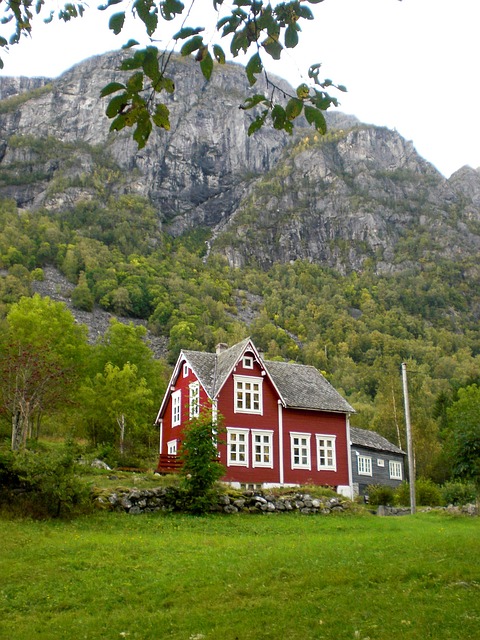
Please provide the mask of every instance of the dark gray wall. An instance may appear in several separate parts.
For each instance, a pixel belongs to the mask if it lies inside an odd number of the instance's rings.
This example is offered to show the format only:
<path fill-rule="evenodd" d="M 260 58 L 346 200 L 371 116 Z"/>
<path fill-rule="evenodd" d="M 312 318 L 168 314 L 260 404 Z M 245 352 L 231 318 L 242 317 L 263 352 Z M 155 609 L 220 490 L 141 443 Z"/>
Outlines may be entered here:
<path fill-rule="evenodd" d="M 351 446 L 352 468 L 352 478 L 354 486 L 358 484 L 358 491 L 360 495 L 364 495 L 368 486 L 373 484 L 378 485 L 389 486 L 395 488 L 405 479 L 405 464 L 403 455 L 390 452 L 370 449 L 352 444 Z M 371 458 L 372 476 L 359 474 L 358 469 L 358 456 L 366 456 Z M 390 478 L 389 461 L 400 461 L 402 469 L 402 479 L 400 480 Z M 383 466 L 379 466 L 378 461 L 383 461 Z"/>

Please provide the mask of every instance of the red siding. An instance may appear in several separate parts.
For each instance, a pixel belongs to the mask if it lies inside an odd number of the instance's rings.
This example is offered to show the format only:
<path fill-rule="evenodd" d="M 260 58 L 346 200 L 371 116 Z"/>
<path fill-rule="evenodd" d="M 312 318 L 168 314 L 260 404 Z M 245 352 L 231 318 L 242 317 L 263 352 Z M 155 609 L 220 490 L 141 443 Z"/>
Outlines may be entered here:
<path fill-rule="evenodd" d="M 221 390 L 218 399 L 218 412 L 224 417 L 224 428 L 248 429 L 248 466 L 228 466 L 226 439 L 226 433 L 219 447 L 220 458 L 226 469 L 226 473 L 223 480 L 230 482 L 251 483 L 280 483 L 282 479 L 280 471 L 279 406 L 279 395 L 267 375 L 262 376 L 262 369 L 258 363 L 254 362 L 253 368 L 244 368 L 241 360 L 237 365 Z M 283 434 L 283 484 L 305 484 L 309 483 L 329 486 L 348 485 L 348 446 L 346 434 L 346 415 L 314 411 L 282 408 Z M 235 390 L 234 375 L 251 376 L 262 379 L 262 414 L 235 412 Z M 272 430 L 273 468 L 253 467 L 253 453 L 252 430 Z M 291 432 L 310 434 L 311 469 L 291 469 Z M 336 461 L 336 470 L 317 470 L 317 449 L 316 434 L 335 437 Z M 170 395 L 163 414 L 162 454 L 167 454 L 167 442 L 177 438 L 179 450 L 182 437 L 182 426 L 172 427 L 172 400 Z M 191 370 L 183 378 L 183 362 L 173 389 L 182 391 L 181 423 L 185 424 L 189 417 L 189 384 L 197 380 Z M 200 406 L 208 406 L 210 401 L 200 384 Z"/>
<path fill-rule="evenodd" d="M 178 377 L 172 389 L 171 393 L 181 390 L 181 425 L 172 427 L 172 398 L 171 394 L 164 410 L 163 419 L 163 428 L 161 454 L 167 454 L 167 443 L 172 440 L 177 439 L 177 450 L 179 451 L 182 438 L 182 427 L 189 419 L 189 385 L 193 382 L 199 381 L 189 368 L 187 377 L 183 377 L 183 363 L 181 363 Z M 209 406 L 210 401 L 202 385 L 200 383 L 200 406 Z"/>

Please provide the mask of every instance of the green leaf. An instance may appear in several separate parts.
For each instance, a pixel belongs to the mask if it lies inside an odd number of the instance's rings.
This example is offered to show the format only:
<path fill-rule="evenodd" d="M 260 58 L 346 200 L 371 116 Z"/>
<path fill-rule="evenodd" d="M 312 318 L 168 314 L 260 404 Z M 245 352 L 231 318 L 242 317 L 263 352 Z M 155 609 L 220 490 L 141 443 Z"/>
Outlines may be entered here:
<path fill-rule="evenodd" d="M 308 98 L 310 89 L 306 83 L 303 83 L 297 87 L 296 92 L 298 98 L 303 100 L 304 99 Z"/>
<path fill-rule="evenodd" d="M 154 83 L 158 81 L 160 75 L 158 57 L 158 49 L 155 47 L 147 47 L 145 51 L 145 55 L 143 61 L 142 67 L 144 72 Z"/>
<path fill-rule="evenodd" d="M 121 94 L 112 98 L 107 106 L 106 110 L 106 114 L 109 118 L 113 118 L 118 114 L 123 111 L 128 104 L 128 95 L 125 93 Z"/>
<path fill-rule="evenodd" d="M 157 92 L 164 90 L 169 94 L 173 94 L 175 89 L 175 85 L 172 79 L 168 77 L 164 76 L 162 76 L 159 81 L 154 88 Z"/>
<path fill-rule="evenodd" d="M 116 36 L 122 31 L 124 25 L 125 19 L 125 12 L 114 13 L 110 18 L 109 23 L 109 29 L 113 31 Z"/>
<path fill-rule="evenodd" d="M 305 104 L 304 110 L 305 116 L 309 124 L 313 124 L 316 130 L 320 132 L 322 135 L 326 133 L 327 129 L 325 118 L 322 111 L 314 107 Z"/>
<path fill-rule="evenodd" d="M 112 82 L 107 85 L 101 90 L 100 95 L 101 97 L 105 97 L 115 92 L 122 90 L 126 90 L 126 86 L 124 84 L 117 82 Z"/>
<path fill-rule="evenodd" d="M 303 108 L 303 101 L 297 98 L 291 98 L 288 102 L 285 109 L 286 113 L 287 119 L 291 121 L 298 117 L 301 113 Z"/>
<path fill-rule="evenodd" d="M 157 27 L 158 23 L 158 16 L 156 4 L 152 4 L 150 0 L 135 0 L 134 5 L 133 5 L 137 15 L 144 24 L 146 28 L 147 33 L 150 37 L 154 33 Z"/>
<path fill-rule="evenodd" d="M 129 39 L 127 43 L 123 45 L 122 46 L 121 48 L 125 50 L 130 48 L 139 44 L 139 42 L 133 39 Z"/>
<path fill-rule="evenodd" d="M 285 35 L 285 44 L 286 48 L 293 48 L 297 46 L 299 40 L 298 33 L 296 25 L 289 25 L 286 30 Z"/>
<path fill-rule="evenodd" d="M 189 37 L 197 34 L 205 30 L 204 29 L 203 27 L 191 28 L 193 27 L 186 27 L 184 28 L 183 28 L 173 36 L 173 39 L 176 40 L 185 39 Z"/>
<path fill-rule="evenodd" d="M 102 11 L 112 6 L 120 3 L 124 1 L 122 0 L 108 0 L 108 1 L 106 4 L 97 6 L 99 7 L 97 8 Z"/>
<path fill-rule="evenodd" d="M 169 110 L 165 104 L 157 104 L 155 112 L 152 116 L 152 119 L 155 125 L 166 130 L 170 130 Z"/>
<path fill-rule="evenodd" d="M 244 102 L 239 108 L 243 110 L 248 110 L 256 106 L 261 103 L 268 104 L 268 99 L 262 94 L 256 94 L 248 98 Z"/>
<path fill-rule="evenodd" d="M 180 52 L 182 56 L 186 56 L 192 53 L 200 48 L 203 44 L 203 37 L 197 35 L 192 38 L 185 43 L 182 47 Z"/>
<path fill-rule="evenodd" d="M 137 143 L 139 149 L 144 148 L 152 130 L 152 124 L 149 116 L 146 117 L 142 115 L 144 117 L 139 117 L 137 121 L 137 126 L 133 134 L 133 138 Z"/>
<path fill-rule="evenodd" d="M 113 120 L 110 126 L 110 131 L 119 131 L 125 127 L 126 125 L 126 120 L 124 115 L 120 114 Z"/>
<path fill-rule="evenodd" d="M 274 59 L 279 60 L 281 56 L 281 52 L 283 48 L 276 38 L 269 37 L 262 42 L 262 45 L 267 53 Z"/>
<path fill-rule="evenodd" d="M 220 46 L 215 44 L 213 47 L 213 51 L 216 61 L 220 64 L 225 64 L 226 60 L 225 54 L 223 50 Z"/>
<path fill-rule="evenodd" d="M 169 21 L 174 19 L 178 15 L 182 14 L 185 8 L 182 2 L 178 0 L 164 0 L 160 5 L 162 16 L 165 20 Z"/>
<path fill-rule="evenodd" d="M 211 55 L 208 49 L 206 53 L 203 57 L 200 63 L 200 66 L 202 73 L 206 80 L 210 80 L 213 70 L 213 60 Z"/>
<path fill-rule="evenodd" d="M 240 50 L 247 51 L 250 43 L 246 35 L 245 30 L 241 30 L 236 32 L 231 41 L 230 50 L 233 56 L 236 57 Z"/>
<path fill-rule="evenodd" d="M 276 105 L 272 110 L 271 115 L 273 120 L 273 124 L 274 128 L 280 130 L 284 129 L 285 125 L 287 119 L 285 110 L 281 105 Z"/>
<path fill-rule="evenodd" d="M 250 59 L 246 66 L 245 70 L 250 86 L 252 86 L 256 83 L 257 79 L 254 74 L 259 74 L 262 72 L 263 68 L 262 62 L 259 53 L 255 53 Z"/>
<path fill-rule="evenodd" d="M 127 88 L 129 92 L 133 93 L 137 93 L 143 90 L 143 85 L 144 73 L 140 71 L 134 74 L 128 79 L 127 84 Z"/>
<path fill-rule="evenodd" d="M 266 118 L 268 114 L 268 110 L 264 110 L 261 115 L 257 116 L 255 120 L 251 123 L 248 129 L 248 136 L 252 135 L 254 133 L 260 129 L 262 128 L 265 123 Z"/>

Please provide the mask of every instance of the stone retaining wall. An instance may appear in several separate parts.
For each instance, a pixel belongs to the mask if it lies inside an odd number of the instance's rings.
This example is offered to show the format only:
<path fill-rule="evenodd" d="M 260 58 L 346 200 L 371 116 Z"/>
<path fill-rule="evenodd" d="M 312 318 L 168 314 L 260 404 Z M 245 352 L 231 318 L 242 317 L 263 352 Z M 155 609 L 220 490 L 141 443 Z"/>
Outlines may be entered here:
<path fill-rule="evenodd" d="M 212 512 L 235 513 L 267 513 L 296 511 L 306 515 L 315 514 L 327 514 L 346 511 L 352 508 L 352 503 L 340 497 L 324 498 L 312 498 L 309 494 L 293 493 L 291 495 L 278 497 L 264 492 L 245 491 L 241 494 L 230 495 L 226 494 L 219 496 L 217 504 L 212 508 Z M 134 514 L 148 513 L 162 511 L 182 511 L 182 493 L 174 487 L 151 489 L 119 489 L 110 493 L 101 493 L 95 497 L 95 504 L 100 508 Z"/>

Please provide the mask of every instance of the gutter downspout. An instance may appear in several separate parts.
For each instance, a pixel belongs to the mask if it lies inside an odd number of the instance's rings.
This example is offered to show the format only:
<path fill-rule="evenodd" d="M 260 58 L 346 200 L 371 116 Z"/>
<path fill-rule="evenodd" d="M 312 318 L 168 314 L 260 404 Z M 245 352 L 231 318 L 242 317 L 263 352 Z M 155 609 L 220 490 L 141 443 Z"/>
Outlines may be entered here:
<path fill-rule="evenodd" d="M 284 455 L 283 432 L 283 415 L 282 404 L 280 400 L 278 400 L 278 417 L 279 451 L 279 481 L 282 486 L 284 483 Z"/>

